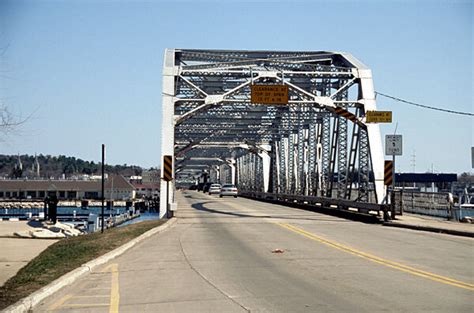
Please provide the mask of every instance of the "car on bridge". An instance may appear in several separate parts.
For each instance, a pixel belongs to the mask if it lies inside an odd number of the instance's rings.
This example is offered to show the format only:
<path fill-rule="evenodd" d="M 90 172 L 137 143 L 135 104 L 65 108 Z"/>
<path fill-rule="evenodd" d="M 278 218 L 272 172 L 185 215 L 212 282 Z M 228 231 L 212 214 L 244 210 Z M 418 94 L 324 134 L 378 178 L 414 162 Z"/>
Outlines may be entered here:
<path fill-rule="evenodd" d="M 223 187 L 219 184 L 212 184 L 209 188 L 209 195 L 215 194 L 219 194 L 221 191 L 221 187 Z"/>
<path fill-rule="evenodd" d="M 218 195 L 222 198 L 224 196 L 232 196 L 235 198 L 237 198 L 238 194 L 238 190 L 236 186 L 231 184 L 224 184 L 220 190 L 220 195 Z"/>

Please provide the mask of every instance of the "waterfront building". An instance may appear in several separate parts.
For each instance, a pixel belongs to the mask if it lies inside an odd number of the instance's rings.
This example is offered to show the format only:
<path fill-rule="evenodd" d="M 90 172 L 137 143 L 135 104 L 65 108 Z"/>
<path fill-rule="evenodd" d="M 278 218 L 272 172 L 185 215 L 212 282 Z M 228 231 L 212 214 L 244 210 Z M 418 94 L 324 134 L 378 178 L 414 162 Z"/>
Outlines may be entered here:
<path fill-rule="evenodd" d="M 160 196 L 160 183 L 157 182 L 137 183 L 134 182 L 132 183 L 135 188 L 136 192 L 136 197 L 139 198 L 156 198 Z"/>
<path fill-rule="evenodd" d="M 12 179 L 10 180 L 0 180 L 0 199 L 43 199 L 47 196 L 56 196 L 59 200 L 76 199 L 101 199 L 101 180 L 40 180 L 18 179 Z M 105 182 L 105 187 L 104 198 L 110 200 L 126 200 L 135 198 L 135 189 L 133 185 L 129 183 L 127 179 L 120 175 L 109 175 Z"/>
<path fill-rule="evenodd" d="M 160 170 L 143 170 L 142 175 L 142 183 L 146 184 L 149 183 L 160 183 L 161 181 Z"/>
<path fill-rule="evenodd" d="M 402 189 L 408 189 L 425 192 L 448 192 L 452 191 L 453 183 L 457 181 L 457 175 L 454 173 L 395 173 L 395 183 L 397 188 Z"/>

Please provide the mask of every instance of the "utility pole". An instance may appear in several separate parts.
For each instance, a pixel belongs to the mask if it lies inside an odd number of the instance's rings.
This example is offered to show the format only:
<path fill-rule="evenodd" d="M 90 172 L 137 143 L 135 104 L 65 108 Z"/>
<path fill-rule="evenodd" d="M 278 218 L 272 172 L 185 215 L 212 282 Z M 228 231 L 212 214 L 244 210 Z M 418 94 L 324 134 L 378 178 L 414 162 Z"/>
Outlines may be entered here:
<path fill-rule="evenodd" d="M 101 201 L 102 199 L 101 206 L 101 233 L 105 232 L 104 231 L 104 204 L 105 196 L 104 192 L 105 182 L 105 174 L 104 176 L 105 170 L 105 144 L 102 144 L 102 171 L 101 190 Z"/>

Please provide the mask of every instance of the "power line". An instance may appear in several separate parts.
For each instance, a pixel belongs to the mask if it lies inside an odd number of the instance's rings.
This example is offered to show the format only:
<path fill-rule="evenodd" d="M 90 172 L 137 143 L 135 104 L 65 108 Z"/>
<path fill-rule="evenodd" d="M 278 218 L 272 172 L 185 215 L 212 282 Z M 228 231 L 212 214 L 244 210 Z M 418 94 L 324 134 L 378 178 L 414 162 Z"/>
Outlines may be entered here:
<path fill-rule="evenodd" d="M 375 92 L 376 95 L 380 95 L 394 100 L 412 105 L 428 109 L 440 111 L 448 113 L 463 115 L 470 116 L 474 116 L 474 113 L 464 112 L 451 110 L 440 108 L 425 105 L 405 100 L 392 96 L 378 92 Z"/>

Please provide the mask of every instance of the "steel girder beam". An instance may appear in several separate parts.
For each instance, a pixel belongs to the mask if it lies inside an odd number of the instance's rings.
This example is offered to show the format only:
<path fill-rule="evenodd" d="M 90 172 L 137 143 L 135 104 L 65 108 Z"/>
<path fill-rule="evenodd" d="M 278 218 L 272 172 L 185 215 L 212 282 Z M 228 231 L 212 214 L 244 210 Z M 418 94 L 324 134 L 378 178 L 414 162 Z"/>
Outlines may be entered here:
<path fill-rule="evenodd" d="M 279 142 L 279 183 L 278 192 L 281 193 L 288 193 L 288 176 L 287 165 L 288 143 L 288 137 L 285 137 L 281 136 Z"/>
<path fill-rule="evenodd" d="M 356 158 L 358 150 L 359 142 L 359 137 L 361 129 L 357 124 L 353 124 L 352 135 L 351 143 L 349 153 L 347 173 L 347 186 L 345 195 L 344 199 L 350 200 L 351 198 L 354 179 L 354 175 L 356 167 L 355 168 L 356 162 Z M 360 116 L 361 110 L 357 109 L 356 115 Z M 360 186 L 360 181 L 358 178 L 358 186 Z"/>
<path fill-rule="evenodd" d="M 306 178 L 304 170 L 306 162 L 304 153 L 305 147 L 305 140 L 306 142 L 305 133 L 305 128 L 300 124 L 298 128 L 297 137 L 296 136 L 297 141 L 296 148 L 297 157 L 296 178 L 295 182 L 296 186 L 295 191 L 298 194 L 304 194 L 305 190 L 305 180 Z"/>
<path fill-rule="evenodd" d="M 278 165 L 279 159 L 278 152 L 277 137 L 273 136 L 271 144 L 270 153 L 270 171 L 271 179 L 269 183 L 269 186 L 268 191 L 272 193 L 277 193 L 278 191 Z"/>
<path fill-rule="evenodd" d="M 317 154 L 317 129 L 318 125 L 314 122 L 309 125 L 308 144 L 307 156 L 308 162 L 308 189 L 305 195 L 317 196 L 317 175 L 318 173 L 316 164 Z"/>
<path fill-rule="evenodd" d="M 364 175 L 359 186 L 359 193 L 363 194 L 364 187 L 370 192 L 375 189 L 379 203 L 383 197 L 380 171 L 384 165 L 378 126 L 365 123 L 365 111 L 375 109 L 371 71 L 349 54 L 336 52 L 291 52 L 204 50 L 170 49 L 165 52 L 163 91 L 163 127 L 162 154 L 174 154 L 185 157 L 183 167 L 190 156 L 207 155 L 226 160 L 232 157 L 235 161 L 234 181 L 254 190 L 267 189 L 270 185 L 274 191 L 309 195 L 328 194 L 334 181 L 338 197 L 346 197 L 351 186 L 349 179 L 355 173 L 367 172 L 368 181 Z M 251 83 L 284 84 L 289 86 L 289 106 L 258 105 L 250 103 L 250 87 Z M 238 146 L 251 141 L 253 146 L 268 145 L 272 147 L 268 152 L 269 162 L 256 152 Z M 355 142 L 356 148 L 351 144 L 351 152 L 347 161 L 347 139 L 350 134 Z M 359 92 L 356 98 L 349 99 L 349 89 L 357 85 Z M 356 125 L 357 133 L 348 131 L 347 120 Z M 222 177 L 226 176 L 227 166 L 222 164 L 218 166 Z M 169 128 L 174 128 L 173 136 L 169 136 Z M 334 162 L 331 170 L 331 149 Z M 364 142 L 363 134 L 364 130 L 368 139 Z M 351 113 L 360 108 L 360 114 Z M 375 181 L 370 180 L 372 170 Z M 171 193 L 175 189 L 171 183 Z M 332 135 L 331 128 L 336 129 Z"/>
<path fill-rule="evenodd" d="M 345 198 L 347 186 L 347 178 L 348 174 L 347 171 L 348 167 L 347 160 L 347 146 L 348 126 L 347 119 L 339 116 L 338 127 L 338 147 L 337 174 L 337 198 L 341 199 Z M 342 80 L 341 82 L 345 85 L 339 89 L 336 96 L 340 100 L 347 100 L 347 91 L 346 86 L 350 83 L 346 83 Z"/>

